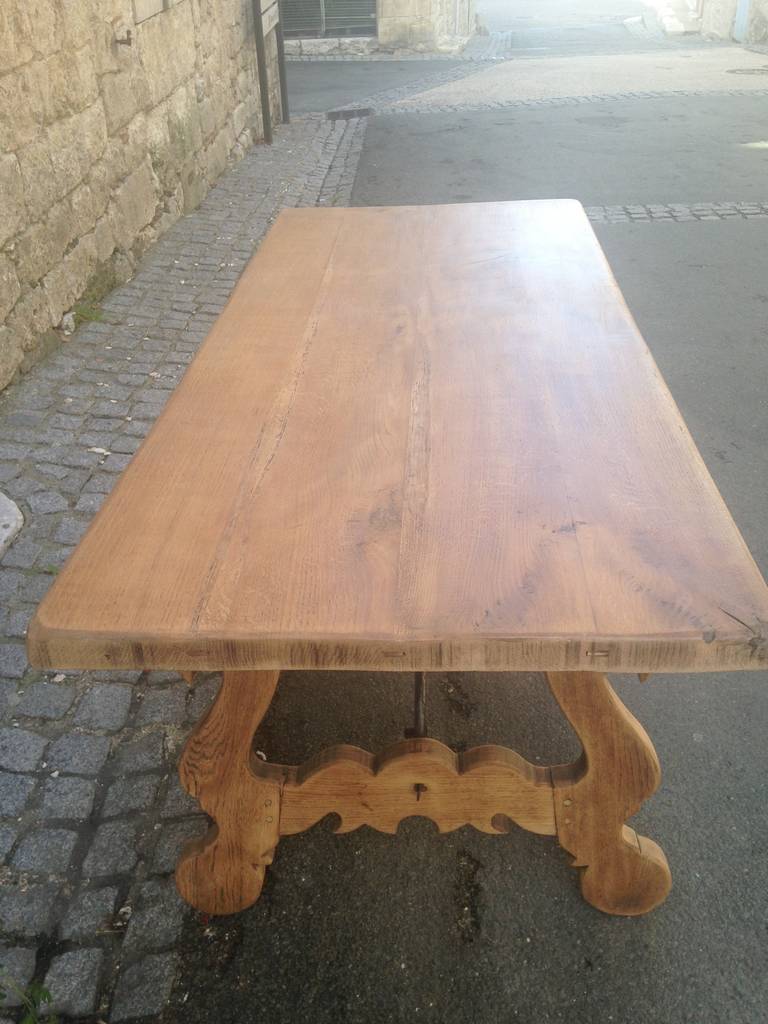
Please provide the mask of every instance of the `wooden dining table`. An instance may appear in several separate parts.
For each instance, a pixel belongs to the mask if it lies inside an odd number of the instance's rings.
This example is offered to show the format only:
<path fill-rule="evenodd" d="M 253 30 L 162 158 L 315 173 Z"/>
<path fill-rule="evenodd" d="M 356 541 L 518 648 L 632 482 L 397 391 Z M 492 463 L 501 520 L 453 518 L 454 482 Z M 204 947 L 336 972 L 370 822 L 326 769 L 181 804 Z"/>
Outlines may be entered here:
<path fill-rule="evenodd" d="M 284 210 L 249 265 L 181 383 L 38 610 L 27 636 L 30 661 L 41 668 L 223 671 L 216 702 L 186 743 L 180 766 L 182 782 L 214 821 L 208 834 L 185 848 L 175 874 L 188 903 L 210 914 L 233 914 L 256 901 L 279 840 L 336 813 L 342 832 L 365 825 L 394 834 L 404 817 L 425 815 L 444 832 L 468 825 L 493 835 L 516 825 L 557 839 L 579 867 L 585 900 L 608 914 L 642 914 L 664 901 L 671 884 L 662 848 L 625 823 L 660 784 L 660 765 L 648 735 L 615 694 L 605 673 L 706 673 L 767 667 L 768 590 L 625 303 L 579 202 L 555 200 L 406 207 Z M 362 672 L 400 672 L 405 687 L 416 677 L 416 725 L 407 738 L 375 754 L 341 742 L 302 765 L 267 764 L 253 754 L 253 736 L 286 669 Z M 502 745 L 481 746 L 458 753 L 426 733 L 418 712 L 430 672 L 502 672 L 511 693 L 519 672 L 542 672 L 584 749 L 574 764 L 538 767 Z"/>

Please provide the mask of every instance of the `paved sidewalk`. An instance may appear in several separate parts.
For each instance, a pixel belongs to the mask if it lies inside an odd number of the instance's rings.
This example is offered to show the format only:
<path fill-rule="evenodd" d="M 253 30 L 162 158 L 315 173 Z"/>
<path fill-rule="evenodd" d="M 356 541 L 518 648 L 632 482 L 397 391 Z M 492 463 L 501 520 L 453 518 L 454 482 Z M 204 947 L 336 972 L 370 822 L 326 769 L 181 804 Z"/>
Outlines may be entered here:
<path fill-rule="evenodd" d="M 651 53 L 623 53 L 618 55 L 533 57 L 522 60 L 507 61 L 484 68 L 470 78 L 438 86 L 401 102 L 402 107 L 423 110 L 461 105 L 465 108 L 537 100 L 650 92 L 717 92 L 730 91 L 759 92 L 768 89 L 768 73 L 764 73 L 766 63 L 764 55 L 748 51 L 738 46 L 713 45 L 692 48 L 673 48 Z"/>
<path fill-rule="evenodd" d="M 0 487 L 22 508 L 26 524 L 3 558 L 0 570 L 0 848 L 5 863 L 0 878 L 0 966 L 22 986 L 34 977 L 52 989 L 57 1010 L 69 1018 L 121 1020 L 157 1016 L 169 996 L 178 961 L 174 950 L 187 909 L 176 895 L 171 876 L 179 847 L 205 823 L 178 783 L 175 770 L 180 747 L 191 724 L 202 715 L 216 690 L 216 677 L 200 677 L 191 690 L 174 673 L 42 673 L 28 670 L 22 638 L 32 611 L 152 424 L 227 299 L 243 267 L 281 206 L 348 203 L 363 128 L 357 120 L 330 121 L 314 116 L 278 129 L 273 147 L 258 146 L 221 179 L 197 211 L 178 222 L 149 253 L 134 278 L 101 302 L 101 320 L 83 325 L 59 350 L 0 396 Z"/>

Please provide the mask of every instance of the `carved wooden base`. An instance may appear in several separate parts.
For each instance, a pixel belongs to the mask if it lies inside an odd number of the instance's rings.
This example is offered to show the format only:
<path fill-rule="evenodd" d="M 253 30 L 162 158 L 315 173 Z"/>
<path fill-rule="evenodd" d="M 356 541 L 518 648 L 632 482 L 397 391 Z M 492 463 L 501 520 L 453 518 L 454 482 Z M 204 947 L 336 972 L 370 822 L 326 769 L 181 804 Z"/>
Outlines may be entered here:
<path fill-rule="evenodd" d="M 645 914 L 664 900 L 672 882 L 662 849 L 623 824 L 659 785 L 660 771 L 655 751 L 645 732 L 618 699 L 605 677 L 596 673 L 550 673 L 551 690 L 582 741 L 583 755 L 576 764 L 546 768 L 532 765 L 510 749 L 486 745 L 458 755 L 434 739 L 403 740 L 376 757 L 354 746 L 342 745 L 330 748 L 308 763 L 299 767 L 265 764 L 253 755 L 252 738 L 274 694 L 279 672 L 226 672 L 217 700 L 186 745 L 179 770 L 183 784 L 215 821 L 204 838 L 187 844 L 176 870 L 177 887 L 188 903 L 209 914 L 231 914 L 252 904 L 259 897 L 265 872 L 280 836 L 304 831 L 331 812 L 340 816 L 338 831 L 347 832 L 365 825 L 393 834 L 403 819 L 415 815 L 431 818 L 443 833 L 469 824 L 489 834 L 507 832 L 511 822 L 538 834 L 555 835 L 582 870 L 582 893 L 588 902 L 609 914 Z"/>

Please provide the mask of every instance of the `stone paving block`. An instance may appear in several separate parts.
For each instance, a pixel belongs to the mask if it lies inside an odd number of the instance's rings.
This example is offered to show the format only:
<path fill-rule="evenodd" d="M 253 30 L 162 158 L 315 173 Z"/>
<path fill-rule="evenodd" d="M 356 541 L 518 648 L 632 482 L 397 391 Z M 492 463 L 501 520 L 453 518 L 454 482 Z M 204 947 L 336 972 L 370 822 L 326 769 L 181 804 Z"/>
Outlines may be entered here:
<path fill-rule="evenodd" d="M 83 488 L 83 494 L 91 493 L 108 494 L 116 482 L 116 476 L 103 472 L 99 472 L 86 482 Z"/>
<path fill-rule="evenodd" d="M 100 826 L 84 862 L 83 870 L 86 877 L 99 877 L 125 873 L 132 870 L 137 862 L 136 843 L 136 834 L 133 826 L 123 822 L 112 822 Z"/>
<path fill-rule="evenodd" d="M 182 817 L 201 812 L 200 806 L 197 800 L 186 792 L 182 786 L 178 774 L 174 772 L 170 779 L 168 788 L 161 813 L 161 817 L 166 818 Z"/>
<path fill-rule="evenodd" d="M 124 743 L 116 751 L 114 763 L 114 769 L 117 774 L 142 772 L 161 768 L 164 760 L 164 735 L 160 732 L 154 732 L 146 735 L 136 740 Z"/>
<path fill-rule="evenodd" d="M 60 818 L 83 819 L 88 818 L 92 810 L 96 791 L 96 782 L 90 779 L 63 776 L 58 778 L 51 778 L 46 781 L 43 793 L 42 813 L 49 818 Z"/>
<path fill-rule="evenodd" d="M 5 977 L 11 980 L 17 989 L 24 989 L 32 978 L 34 972 L 36 960 L 36 952 L 34 948 L 2 945 L 0 949 L 0 959 Z M 0 1004 L 4 1007 L 14 1007 L 21 1005 L 21 1000 L 15 991 L 9 991 L 5 1000 Z"/>
<path fill-rule="evenodd" d="M 47 742 L 45 738 L 27 730 L 19 728 L 0 728 L 0 768 L 16 772 L 31 771 L 35 770 L 40 763 Z"/>
<path fill-rule="evenodd" d="M 12 598 L 20 591 L 26 580 L 26 575 L 20 571 L 3 567 L 0 571 L 0 600 Z"/>
<path fill-rule="evenodd" d="M 73 899 L 59 927 L 59 934 L 63 940 L 80 940 L 92 938 L 108 926 L 114 913 L 118 892 L 116 887 L 107 887 L 83 891 Z"/>
<path fill-rule="evenodd" d="M 63 517 L 54 531 L 54 540 L 61 543 L 68 544 L 77 544 L 86 530 L 89 524 L 88 520 L 72 517 Z"/>
<path fill-rule="evenodd" d="M 16 710 L 16 714 L 48 719 L 59 719 L 66 713 L 74 701 L 75 695 L 74 688 L 70 686 L 49 683 L 44 681 L 31 684 L 25 688 Z"/>
<path fill-rule="evenodd" d="M 53 581 L 50 575 L 43 573 L 36 573 L 29 576 L 26 581 L 20 592 L 20 598 L 25 601 L 32 602 L 37 605 L 42 599 Z"/>
<path fill-rule="evenodd" d="M 153 723 L 178 724 L 184 722 L 187 691 L 187 684 L 183 683 L 176 686 L 160 689 L 155 689 L 148 686 L 143 696 L 136 718 L 136 724 L 140 726 Z"/>
<path fill-rule="evenodd" d="M 99 772 L 109 754 L 110 740 L 106 737 L 84 734 L 70 733 L 61 737 L 52 744 L 47 753 L 47 764 L 50 769 L 76 774 L 95 775 Z"/>
<path fill-rule="evenodd" d="M 111 817 L 149 808 L 154 802 L 159 784 L 159 778 L 155 776 L 142 776 L 125 779 L 119 779 L 112 784 L 108 792 L 103 811 L 103 817 Z"/>
<path fill-rule="evenodd" d="M 8 710 L 17 703 L 18 688 L 18 684 L 11 680 L 4 680 L 0 679 L 0 715 L 6 714 Z"/>
<path fill-rule="evenodd" d="M 44 984 L 51 994 L 52 998 L 51 1010 L 75 1017 L 91 1014 L 96 1008 L 100 968 L 103 958 L 103 952 L 98 949 L 81 949 L 64 953 L 54 959 L 46 975 Z"/>
<path fill-rule="evenodd" d="M 32 568 L 41 551 L 40 546 L 28 538 L 21 538 L 12 542 L 10 546 L 3 556 L 2 563 L 5 566 L 15 567 L 25 569 Z"/>
<path fill-rule="evenodd" d="M 171 993 L 176 971 L 176 956 L 170 953 L 148 955 L 123 971 L 117 985 L 110 1016 L 110 1024 L 138 1017 L 156 1017 L 163 1009 Z"/>
<path fill-rule="evenodd" d="M 17 829 L 10 825 L 0 825 L 0 859 L 4 859 L 12 848 L 17 836 Z"/>
<path fill-rule="evenodd" d="M 221 675 L 202 679 L 194 685 L 189 696 L 188 703 L 187 718 L 188 722 L 198 722 L 211 706 L 221 684 Z"/>
<path fill-rule="evenodd" d="M 12 773 L 0 770 L 0 817 L 15 817 L 20 815 L 35 784 L 34 777 Z"/>
<path fill-rule="evenodd" d="M 125 468 L 131 460 L 129 455 L 109 455 L 103 462 L 103 468 L 109 473 L 122 473 Z"/>
<path fill-rule="evenodd" d="M 128 927 L 123 946 L 124 951 L 132 955 L 160 950 L 173 945 L 179 938 L 185 915 L 188 908 L 178 893 L 174 881 L 171 879 L 166 881 L 150 881 L 141 886 L 135 908 Z"/>
<path fill-rule="evenodd" d="M 164 826 L 162 830 L 156 847 L 152 864 L 153 871 L 160 874 L 164 874 L 174 870 L 180 853 L 187 841 L 204 835 L 208 829 L 207 819 L 202 815 L 194 818 L 190 818 Z"/>
<path fill-rule="evenodd" d="M 26 651 L 23 645 L 12 643 L 0 644 L 0 676 L 4 676 L 12 678 L 21 678 L 24 674 L 28 666 Z"/>
<path fill-rule="evenodd" d="M 67 871 L 77 838 L 77 832 L 66 829 L 38 828 L 29 832 L 20 842 L 13 858 L 13 866 L 19 869 L 43 873 L 63 874 Z"/>
<path fill-rule="evenodd" d="M 48 933 L 54 918 L 54 904 L 60 891 L 60 886 L 48 884 L 39 886 L 22 887 L 17 884 L 0 889 L 0 925 L 5 933 L 30 938 Z"/>
<path fill-rule="evenodd" d="M 27 503 L 31 512 L 35 515 L 49 514 L 63 511 L 69 509 L 69 504 L 66 498 L 54 491 L 39 491 L 28 496 Z"/>
<path fill-rule="evenodd" d="M 130 686 L 113 684 L 98 684 L 91 687 L 80 700 L 75 715 L 75 723 L 82 726 L 109 731 L 119 730 L 125 725 L 130 707 L 132 692 Z"/>
<path fill-rule="evenodd" d="M 75 506 L 75 510 L 79 512 L 84 512 L 93 514 L 100 509 L 107 495 L 95 493 L 81 495 Z"/>

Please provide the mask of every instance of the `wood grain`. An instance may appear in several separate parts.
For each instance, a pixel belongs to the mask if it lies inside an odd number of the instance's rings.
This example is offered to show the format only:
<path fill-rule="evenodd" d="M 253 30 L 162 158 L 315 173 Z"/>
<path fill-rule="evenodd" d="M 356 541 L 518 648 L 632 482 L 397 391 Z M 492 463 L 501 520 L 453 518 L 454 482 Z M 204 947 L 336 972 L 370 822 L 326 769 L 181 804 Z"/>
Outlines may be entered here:
<path fill-rule="evenodd" d="M 230 672 L 224 674 L 221 688 L 212 707 L 186 744 L 179 768 L 182 785 L 215 821 L 205 837 L 188 842 L 176 868 L 176 884 L 182 896 L 197 909 L 210 914 L 230 914 L 252 905 L 261 892 L 266 866 L 271 863 L 279 835 L 280 772 L 255 777 L 250 768 L 253 736 L 273 697 L 279 676 L 278 672 Z"/>
<path fill-rule="evenodd" d="M 671 876 L 664 853 L 657 844 L 624 824 L 657 789 L 662 778 L 658 759 L 647 733 L 617 697 L 606 678 L 598 673 L 548 673 L 549 684 L 557 700 L 582 742 L 583 756 L 577 764 L 552 767 L 558 839 L 574 857 L 574 866 L 582 868 L 581 887 L 585 899 L 597 908 L 611 914 L 630 915 L 644 914 L 664 901 L 671 887 Z"/>
<path fill-rule="evenodd" d="M 403 740 L 377 757 L 353 746 L 331 747 L 306 766 L 288 771 L 281 797 L 280 835 L 288 835 L 305 830 L 331 812 L 341 818 L 337 832 L 348 832 L 365 825 L 394 835 L 401 820 L 418 815 L 435 821 L 440 832 L 449 832 L 468 824 L 490 835 L 508 831 L 510 821 L 538 834 L 555 835 L 555 823 L 551 777 L 548 769 L 535 766 L 507 748 L 488 745 L 458 755 L 434 739 Z M 252 769 L 257 773 L 266 770 L 255 761 Z"/>
<path fill-rule="evenodd" d="M 624 303 L 580 205 L 569 200 L 402 208 L 287 210 L 282 213 L 163 413 L 46 598 L 29 629 L 29 657 L 36 666 L 70 668 L 266 669 L 299 668 L 663 671 L 754 669 L 768 665 L 768 591 Z"/>

